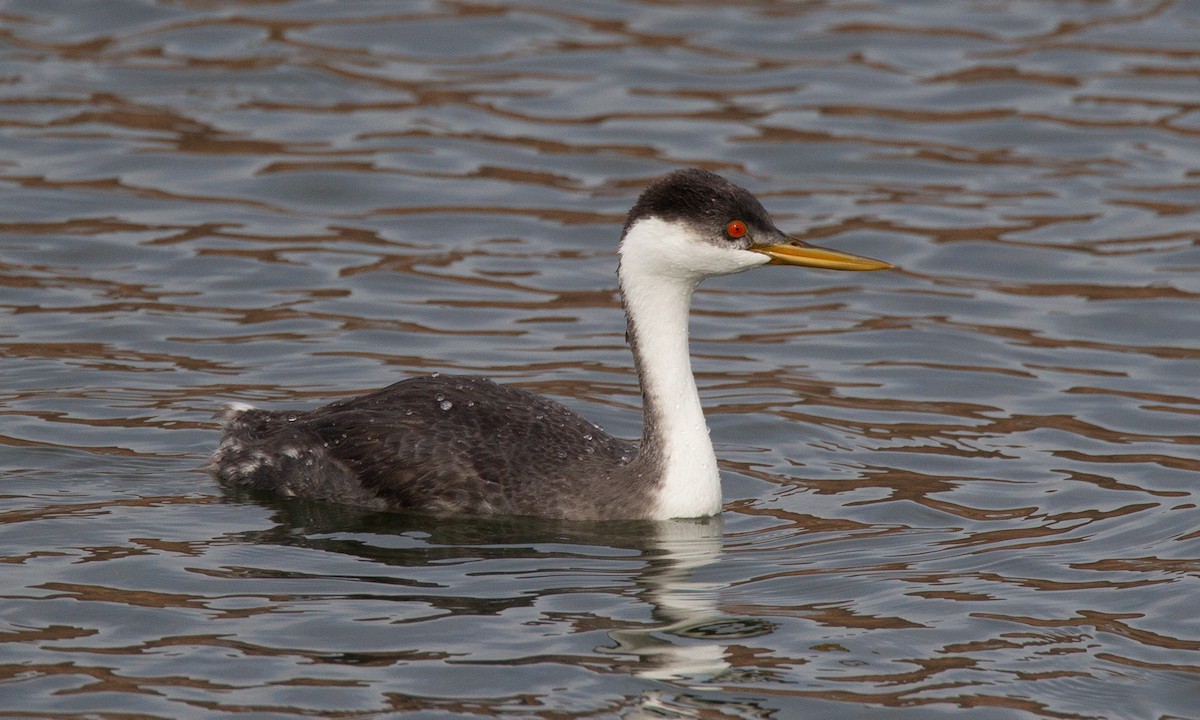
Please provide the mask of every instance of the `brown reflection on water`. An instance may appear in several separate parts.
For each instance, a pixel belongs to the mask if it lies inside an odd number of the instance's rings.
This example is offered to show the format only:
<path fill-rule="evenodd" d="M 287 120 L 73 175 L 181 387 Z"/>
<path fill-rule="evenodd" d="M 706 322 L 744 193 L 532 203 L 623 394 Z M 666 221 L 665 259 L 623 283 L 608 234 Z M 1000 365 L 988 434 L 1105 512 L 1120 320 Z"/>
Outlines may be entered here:
<path fill-rule="evenodd" d="M 218 364 L 207 362 L 193 357 L 133 351 L 99 343 L 0 343 L 0 357 L 31 359 L 47 359 L 104 371 L 139 372 L 162 370 L 173 368 L 218 373 L 224 369 Z M 137 304 L 107 305 L 72 308 L 70 312 L 85 313 L 100 313 L 143 309 Z M 57 309 L 47 310 L 31 307 L 28 312 L 61 312 Z M 155 309 L 162 309 L 160 305 L 154 304 Z"/>
<path fill-rule="evenodd" d="M 74 518 L 98 517 L 122 508 L 154 508 L 180 504 L 189 505 L 210 504 L 216 501 L 211 497 L 203 498 L 175 496 L 145 496 L 134 499 L 124 500 L 120 499 L 90 502 L 50 503 L 36 508 L 7 511 L 0 514 L 0 522 L 5 524 Z"/>

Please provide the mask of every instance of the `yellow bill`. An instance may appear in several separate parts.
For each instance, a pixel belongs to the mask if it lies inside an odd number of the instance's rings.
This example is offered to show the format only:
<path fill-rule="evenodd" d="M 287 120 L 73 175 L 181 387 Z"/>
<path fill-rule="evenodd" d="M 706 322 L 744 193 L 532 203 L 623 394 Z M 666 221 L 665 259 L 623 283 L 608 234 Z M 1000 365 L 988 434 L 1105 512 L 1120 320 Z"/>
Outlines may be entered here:
<path fill-rule="evenodd" d="M 749 250 L 766 255 L 771 258 L 769 264 L 780 264 L 812 267 L 848 271 L 869 271 L 889 269 L 894 266 L 890 263 L 866 257 L 806 244 L 796 240 L 784 243 L 749 246 Z"/>

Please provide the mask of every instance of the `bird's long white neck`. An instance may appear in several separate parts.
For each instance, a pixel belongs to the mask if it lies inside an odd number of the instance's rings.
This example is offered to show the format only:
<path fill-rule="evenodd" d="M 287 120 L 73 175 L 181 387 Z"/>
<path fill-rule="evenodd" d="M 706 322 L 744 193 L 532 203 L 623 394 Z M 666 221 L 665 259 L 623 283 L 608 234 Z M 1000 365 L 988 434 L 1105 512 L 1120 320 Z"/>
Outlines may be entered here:
<path fill-rule="evenodd" d="M 721 511 L 722 500 L 718 466 L 691 367 L 688 334 L 688 318 L 691 300 L 697 284 L 705 277 L 747 269 L 767 261 L 751 253 L 738 253 L 738 262 L 744 262 L 746 267 L 730 267 L 730 251 L 697 244 L 696 238 L 679 225 L 652 218 L 639 220 L 626 231 L 621 247 L 620 282 L 643 393 L 645 414 L 642 451 L 656 455 L 661 473 L 656 505 L 650 516 L 656 519 L 696 517 L 716 514 Z"/>
<path fill-rule="evenodd" d="M 654 301 L 642 304 L 632 298 L 627 300 L 644 401 L 645 423 L 642 448 L 657 451 L 662 475 L 658 489 L 657 506 L 652 514 L 655 519 L 697 517 L 715 514 L 721 510 L 721 489 L 715 454 L 706 423 L 690 363 L 688 335 L 688 312 L 694 287 L 662 285 L 656 285 Z M 635 298 L 647 298 L 646 294 L 633 292 Z"/>

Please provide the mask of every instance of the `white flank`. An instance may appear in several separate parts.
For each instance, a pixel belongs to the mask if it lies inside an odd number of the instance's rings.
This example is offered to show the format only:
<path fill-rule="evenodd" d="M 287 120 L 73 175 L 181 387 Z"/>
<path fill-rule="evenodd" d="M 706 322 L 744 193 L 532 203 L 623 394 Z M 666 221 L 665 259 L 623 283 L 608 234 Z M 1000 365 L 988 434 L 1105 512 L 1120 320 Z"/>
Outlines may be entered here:
<path fill-rule="evenodd" d="M 244 412 L 255 409 L 252 405 L 242 402 L 235 401 L 223 404 L 222 409 L 213 416 L 222 426 L 226 426 L 239 415 Z M 222 445 L 226 444 L 223 441 Z"/>
<path fill-rule="evenodd" d="M 717 514 L 723 507 L 718 467 L 691 368 L 688 335 L 688 317 L 692 295 L 699 282 L 707 277 L 739 272 L 768 263 L 768 256 L 744 250 L 719 247 L 703 240 L 684 225 L 652 218 L 640 220 L 627 232 L 621 246 L 620 281 L 641 357 L 643 392 L 652 398 L 660 416 L 656 419 L 664 441 L 664 471 L 653 519 L 701 517 Z"/>

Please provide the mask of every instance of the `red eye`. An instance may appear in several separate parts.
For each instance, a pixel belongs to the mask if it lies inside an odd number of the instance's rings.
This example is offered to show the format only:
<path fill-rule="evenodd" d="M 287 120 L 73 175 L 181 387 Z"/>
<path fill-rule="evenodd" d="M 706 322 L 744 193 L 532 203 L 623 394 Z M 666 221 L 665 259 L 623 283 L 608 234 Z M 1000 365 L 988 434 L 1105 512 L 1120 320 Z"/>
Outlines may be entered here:
<path fill-rule="evenodd" d="M 746 234 L 747 228 L 744 222 L 738 220 L 734 220 L 729 223 L 726 228 L 726 233 L 729 238 L 741 238 Z"/>

